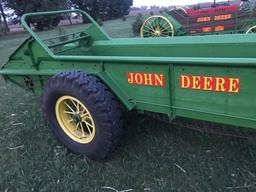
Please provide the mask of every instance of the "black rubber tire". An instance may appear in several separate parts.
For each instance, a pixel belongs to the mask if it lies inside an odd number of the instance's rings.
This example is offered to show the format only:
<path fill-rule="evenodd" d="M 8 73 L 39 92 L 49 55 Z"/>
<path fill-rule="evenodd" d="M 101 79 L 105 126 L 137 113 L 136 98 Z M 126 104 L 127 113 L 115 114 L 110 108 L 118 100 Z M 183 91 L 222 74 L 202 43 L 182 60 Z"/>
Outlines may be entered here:
<path fill-rule="evenodd" d="M 71 71 L 58 74 L 48 80 L 44 87 L 42 99 L 42 103 L 44 115 L 49 126 L 57 138 L 62 143 L 72 152 L 76 154 L 83 154 L 92 159 L 104 159 L 115 149 L 122 135 L 122 117 L 119 104 L 116 99 L 106 86 L 96 77 L 77 71 Z M 94 139 L 89 144 L 81 144 L 73 140 L 68 136 L 67 136 L 58 123 L 55 113 L 55 105 L 59 97 L 64 96 L 65 95 L 73 96 L 86 105 L 92 116 L 95 122 L 96 130 Z"/>

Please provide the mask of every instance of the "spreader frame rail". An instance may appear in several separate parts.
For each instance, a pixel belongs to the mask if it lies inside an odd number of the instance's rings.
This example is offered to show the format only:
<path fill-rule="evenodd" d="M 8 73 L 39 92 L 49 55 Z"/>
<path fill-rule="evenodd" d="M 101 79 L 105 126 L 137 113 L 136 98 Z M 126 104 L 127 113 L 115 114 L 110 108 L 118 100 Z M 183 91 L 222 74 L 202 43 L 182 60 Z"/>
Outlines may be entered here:
<path fill-rule="evenodd" d="M 90 15 L 85 12 L 78 9 L 74 9 L 72 10 L 68 10 L 54 11 L 44 12 L 30 13 L 23 15 L 21 19 L 21 23 L 32 36 L 42 47 L 49 55 L 53 59 L 65 61 L 83 61 L 85 60 L 95 62 L 125 62 L 148 63 L 162 63 L 187 64 L 185 63 L 200 65 L 209 63 L 214 64 L 221 66 L 232 64 L 238 66 L 256 66 L 256 59 L 252 58 L 236 58 L 234 61 L 234 58 L 221 58 L 215 57 L 217 58 L 207 57 L 204 58 L 200 57 L 145 57 L 113 56 L 76 56 L 58 55 L 54 54 L 50 48 L 44 43 L 44 40 L 39 37 L 28 25 L 26 21 L 27 17 L 38 16 L 44 16 L 60 14 L 69 13 L 79 13 L 88 18 L 100 31 L 102 33 L 107 36 L 109 40 L 113 39 L 107 35 Z M 240 64 L 243 63 L 243 65 Z"/>
<path fill-rule="evenodd" d="M 31 35 L 43 48 L 49 55 L 51 57 L 55 59 L 60 59 L 60 57 L 59 57 L 52 52 L 51 47 L 46 45 L 44 41 L 45 41 L 45 39 L 41 39 L 32 29 L 27 23 L 27 18 L 31 17 L 40 16 L 45 16 L 62 14 L 69 13 L 79 13 L 85 18 L 89 19 L 89 21 L 93 24 L 98 27 L 99 30 L 107 36 L 107 35 L 100 27 L 97 23 L 90 15 L 83 11 L 78 9 L 71 9 L 73 10 L 68 10 L 52 11 L 44 12 L 30 13 L 24 14 L 21 18 L 21 23 L 24 27 Z M 79 31 L 77 32 L 81 33 L 81 31 Z M 82 39 L 85 38 L 84 36 Z M 69 34 L 67 35 L 72 35 L 70 34 Z M 55 36 L 54 38 L 56 38 Z M 48 40 L 47 38 L 46 40 Z"/>

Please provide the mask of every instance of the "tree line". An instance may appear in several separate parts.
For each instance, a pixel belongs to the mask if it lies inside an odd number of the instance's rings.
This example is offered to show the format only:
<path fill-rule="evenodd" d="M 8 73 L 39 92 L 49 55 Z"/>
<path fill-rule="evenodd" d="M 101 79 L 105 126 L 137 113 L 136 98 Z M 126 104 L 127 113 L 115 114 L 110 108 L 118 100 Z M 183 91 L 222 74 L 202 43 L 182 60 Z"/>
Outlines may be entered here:
<path fill-rule="evenodd" d="M 103 20 L 111 19 L 121 17 L 125 15 L 129 14 L 129 9 L 133 4 L 133 0 L 0 0 L 0 25 L 3 25 L 6 20 L 6 16 L 4 13 L 4 9 L 12 9 L 17 17 L 20 18 L 23 14 L 32 12 L 49 11 L 76 8 L 83 10 L 90 14 L 93 18 L 97 20 L 99 18 Z M 34 25 L 38 27 L 46 25 L 53 25 L 58 22 L 59 18 L 56 17 L 51 19 L 51 21 L 42 19 L 42 18 L 29 21 Z"/>

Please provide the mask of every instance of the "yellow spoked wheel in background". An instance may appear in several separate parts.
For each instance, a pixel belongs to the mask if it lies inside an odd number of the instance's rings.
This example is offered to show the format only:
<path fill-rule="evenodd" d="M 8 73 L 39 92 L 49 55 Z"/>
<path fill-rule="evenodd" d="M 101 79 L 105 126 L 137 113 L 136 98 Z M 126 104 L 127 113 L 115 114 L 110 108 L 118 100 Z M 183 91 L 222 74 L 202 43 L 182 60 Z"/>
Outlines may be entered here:
<path fill-rule="evenodd" d="M 58 99 L 56 104 L 55 107 L 55 111 L 58 123 L 66 134 L 73 140 L 77 142 L 82 144 L 86 144 L 92 141 L 95 135 L 95 133 L 96 129 L 95 124 L 90 112 L 89 111 L 82 102 L 75 98 L 71 96 L 63 96 Z"/>
<path fill-rule="evenodd" d="M 140 34 L 142 38 L 157 37 L 170 37 L 174 36 L 174 27 L 172 23 L 166 17 L 162 16 L 151 16 L 143 23 Z"/>
<path fill-rule="evenodd" d="M 246 32 L 246 34 L 249 34 L 256 33 L 256 26 L 252 26 L 254 27 L 250 27 Z"/>

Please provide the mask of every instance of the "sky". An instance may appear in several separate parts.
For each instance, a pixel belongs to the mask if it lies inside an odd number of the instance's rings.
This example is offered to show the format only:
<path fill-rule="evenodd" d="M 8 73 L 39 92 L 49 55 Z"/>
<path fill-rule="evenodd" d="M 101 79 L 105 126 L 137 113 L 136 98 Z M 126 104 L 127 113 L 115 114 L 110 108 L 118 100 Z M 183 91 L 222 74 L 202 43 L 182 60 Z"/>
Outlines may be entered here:
<path fill-rule="evenodd" d="M 180 5 L 187 5 L 199 3 L 206 2 L 210 2 L 212 1 L 213 3 L 213 0 L 134 0 L 134 4 L 133 6 L 137 7 L 145 5 L 150 6 L 154 5 L 161 6 Z"/>

